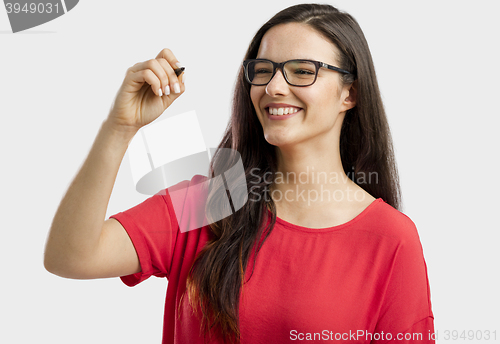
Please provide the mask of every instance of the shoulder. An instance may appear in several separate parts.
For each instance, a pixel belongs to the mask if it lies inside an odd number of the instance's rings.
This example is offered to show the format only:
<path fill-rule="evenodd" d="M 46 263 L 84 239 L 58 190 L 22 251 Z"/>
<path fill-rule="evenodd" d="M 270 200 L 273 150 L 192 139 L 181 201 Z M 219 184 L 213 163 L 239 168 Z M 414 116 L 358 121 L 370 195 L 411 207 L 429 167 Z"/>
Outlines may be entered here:
<path fill-rule="evenodd" d="M 189 180 L 184 180 L 158 192 L 156 195 L 164 196 L 164 199 L 172 203 L 176 203 L 180 204 L 186 202 L 192 202 L 203 196 L 206 191 L 206 187 L 205 186 L 208 179 L 206 176 L 200 175 L 195 175 Z"/>
<path fill-rule="evenodd" d="M 376 248 L 378 254 L 385 254 L 389 261 L 393 262 L 400 269 L 407 270 L 404 272 L 400 272 L 400 276 L 404 276 L 404 280 L 414 280 L 418 277 L 408 277 L 409 273 L 417 275 L 421 278 L 426 278 L 426 267 L 423 253 L 423 249 L 415 223 L 405 214 L 385 202 L 381 199 L 377 199 L 375 206 L 366 218 L 361 230 L 370 232 L 368 236 L 370 240 Z"/>
<path fill-rule="evenodd" d="M 377 202 L 365 218 L 366 224 L 365 229 L 382 236 L 389 237 L 399 242 L 420 243 L 417 228 L 414 222 L 405 214 L 396 209 L 379 198 L 373 202 Z"/>
<path fill-rule="evenodd" d="M 175 217 L 179 226 L 181 232 L 185 232 L 200 228 L 207 224 L 205 217 L 205 207 L 208 194 L 208 177 L 201 175 L 195 175 L 189 180 L 185 180 L 160 191 L 157 195 L 162 195 L 167 205 L 171 215 Z"/>

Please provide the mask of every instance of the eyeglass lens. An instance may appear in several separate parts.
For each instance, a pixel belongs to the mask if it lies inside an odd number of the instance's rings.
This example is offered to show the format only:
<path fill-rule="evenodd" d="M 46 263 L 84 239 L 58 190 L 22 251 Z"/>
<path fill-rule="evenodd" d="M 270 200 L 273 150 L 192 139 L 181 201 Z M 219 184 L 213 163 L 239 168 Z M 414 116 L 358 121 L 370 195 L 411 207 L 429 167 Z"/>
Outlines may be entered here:
<path fill-rule="evenodd" d="M 285 77 L 291 85 L 304 86 L 309 85 L 314 82 L 316 75 L 316 66 L 314 63 L 307 61 L 302 61 L 298 60 L 296 61 L 288 61 L 283 67 Z M 255 85 L 263 85 L 268 83 L 271 79 L 273 75 L 273 64 L 268 61 L 251 61 L 247 66 L 247 74 L 250 82 Z"/>

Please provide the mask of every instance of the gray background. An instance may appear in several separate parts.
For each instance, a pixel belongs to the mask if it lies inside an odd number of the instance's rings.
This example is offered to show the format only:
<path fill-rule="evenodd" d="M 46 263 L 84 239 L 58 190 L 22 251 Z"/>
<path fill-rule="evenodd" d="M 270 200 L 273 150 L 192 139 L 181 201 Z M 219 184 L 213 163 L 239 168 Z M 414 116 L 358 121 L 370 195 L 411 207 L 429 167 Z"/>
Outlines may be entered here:
<path fill-rule="evenodd" d="M 284 1 L 145 1 L 137 2 L 87 0 L 79 3 L 71 12 L 46 24 L 12 35 L 5 10 L 0 7 L 0 23 L 1 205 L 2 230 L 1 251 L 0 333 L 11 343 L 157 343 L 161 341 L 166 280 L 153 277 L 133 288 L 126 287 L 119 279 L 69 280 L 50 274 L 43 268 L 43 250 L 52 219 L 59 203 L 87 154 L 101 123 L 105 119 L 128 67 L 156 56 L 162 48 L 169 47 L 186 67 L 186 91 L 162 117 L 196 109 L 207 146 L 216 147 L 228 120 L 231 95 L 237 71 L 252 35 L 271 15 L 296 2 Z M 421 1 L 409 4 L 398 1 L 357 1 L 339 0 L 331 3 L 351 13 L 359 22 L 370 45 L 395 144 L 404 197 L 404 211 L 417 225 L 427 261 L 435 323 L 442 344 L 445 330 L 495 330 L 500 338 L 498 251 L 499 230 L 498 217 L 498 120 L 499 66 L 498 31 L 498 1 Z M 125 155 L 110 202 L 107 216 L 132 207 L 147 197 L 136 192 Z M 213 73 L 222 63 L 226 73 Z"/>

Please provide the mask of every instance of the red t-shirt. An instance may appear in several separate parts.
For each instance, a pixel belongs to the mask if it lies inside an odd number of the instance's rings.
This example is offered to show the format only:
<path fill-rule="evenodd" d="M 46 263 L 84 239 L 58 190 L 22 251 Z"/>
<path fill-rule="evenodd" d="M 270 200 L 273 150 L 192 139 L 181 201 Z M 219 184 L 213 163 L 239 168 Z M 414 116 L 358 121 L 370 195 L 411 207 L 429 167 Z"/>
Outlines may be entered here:
<path fill-rule="evenodd" d="M 295 225 L 278 218 L 274 228 L 259 252 L 254 266 L 252 257 L 246 272 L 246 279 L 240 299 L 241 344 L 273 344 L 303 342 L 312 343 L 338 342 L 357 343 L 435 343 L 430 337 L 434 331 L 427 271 L 420 242 L 414 222 L 379 198 L 374 201 L 360 214 L 346 223 L 328 228 L 312 229 Z M 204 343 L 204 337 L 200 333 L 200 323 L 188 304 L 187 295 L 181 299 L 186 286 L 186 278 L 196 256 L 211 236 L 209 226 L 183 232 L 179 228 L 187 218 L 200 216 L 199 188 L 188 188 L 207 179 L 197 174 L 189 181 L 184 181 L 149 198 L 142 203 L 124 212 L 111 216 L 120 222 L 128 233 L 138 254 L 142 272 L 120 277 L 127 286 L 134 286 L 152 276 L 168 278 L 162 343 Z M 172 188 L 185 190 L 183 221 L 177 221 L 169 192 Z"/>

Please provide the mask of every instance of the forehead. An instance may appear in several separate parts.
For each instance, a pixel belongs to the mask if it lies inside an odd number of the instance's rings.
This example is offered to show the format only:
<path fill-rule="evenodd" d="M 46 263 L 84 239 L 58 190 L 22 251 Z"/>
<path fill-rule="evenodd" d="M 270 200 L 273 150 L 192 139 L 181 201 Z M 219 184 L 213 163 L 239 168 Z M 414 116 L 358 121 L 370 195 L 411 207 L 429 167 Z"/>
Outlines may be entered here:
<path fill-rule="evenodd" d="M 325 37 L 310 26 L 302 23 L 288 23 L 286 24 L 280 24 L 273 27 L 267 31 L 262 40 L 258 51 L 257 58 L 264 58 L 269 59 L 275 62 L 281 62 L 292 59 L 307 59 L 318 60 L 326 63 L 333 64 L 337 63 L 338 48 Z"/>

